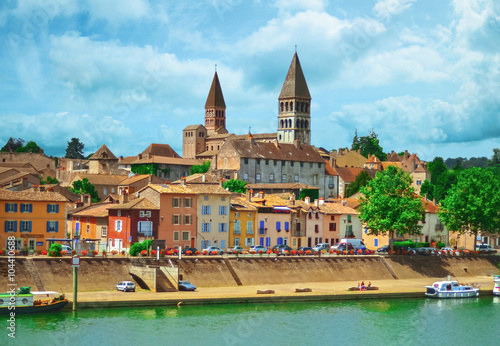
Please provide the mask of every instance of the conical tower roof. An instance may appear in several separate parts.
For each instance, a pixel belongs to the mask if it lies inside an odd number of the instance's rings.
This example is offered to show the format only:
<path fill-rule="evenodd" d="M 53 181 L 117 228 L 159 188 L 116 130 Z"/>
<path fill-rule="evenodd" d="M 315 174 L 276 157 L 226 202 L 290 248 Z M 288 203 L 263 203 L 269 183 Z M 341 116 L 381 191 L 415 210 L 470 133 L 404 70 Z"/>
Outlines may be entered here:
<path fill-rule="evenodd" d="M 311 98 L 305 78 L 303 73 L 297 53 L 295 53 L 293 58 L 280 94 L 278 99 L 299 98 L 306 99 L 310 100 Z"/>
<path fill-rule="evenodd" d="M 110 150 L 104 143 L 89 159 L 92 160 L 111 159 L 109 160 L 118 160 L 118 159 Z"/>
<path fill-rule="evenodd" d="M 214 76 L 207 100 L 205 105 L 205 109 L 220 108 L 226 108 L 226 107 L 222 91 L 218 77 L 217 72 L 215 72 Z"/>

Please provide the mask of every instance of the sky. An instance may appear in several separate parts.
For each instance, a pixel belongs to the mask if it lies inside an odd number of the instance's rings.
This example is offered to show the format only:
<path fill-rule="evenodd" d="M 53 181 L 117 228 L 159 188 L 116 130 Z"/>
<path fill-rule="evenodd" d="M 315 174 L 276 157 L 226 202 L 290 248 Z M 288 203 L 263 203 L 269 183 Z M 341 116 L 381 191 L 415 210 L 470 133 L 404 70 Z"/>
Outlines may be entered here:
<path fill-rule="evenodd" d="M 277 131 L 278 97 L 296 49 L 311 95 L 311 145 L 331 150 L 351 146 L 354 135 L 365 136 L 372 130 L 376 133 L 385 152 L 409 150 L 428 162 L 437 157 L 492 157 L 494 148 L 500 147 L 500 2 L 495 0 L 328 0 L 202 0 L 198 1 L 112 0 L 3 0 L 0 8 L 0 148 L 11 137 L 35 141 L 50 156 L 64 156 L 68 142 L 74 137 L 83 142 L 85 155 L 92 153 L 105 143 L 116 156 L 138 155 L 152 143 L 167 143 L 182 156 L 182 131 L 187 125 L 204 124 L 204 106 L 216 68 L 226 103 L 226 127 L 231 134 L 270 133 Z"/>

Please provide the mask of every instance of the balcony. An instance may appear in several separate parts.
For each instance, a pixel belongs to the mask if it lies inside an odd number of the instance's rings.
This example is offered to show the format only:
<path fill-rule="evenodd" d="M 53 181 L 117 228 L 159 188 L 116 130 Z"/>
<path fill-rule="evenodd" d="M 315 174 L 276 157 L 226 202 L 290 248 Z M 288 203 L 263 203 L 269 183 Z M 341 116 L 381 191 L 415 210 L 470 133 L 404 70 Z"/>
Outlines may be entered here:
<path fill-rule="evenodd" d="M 435 231 L 443 231 L 444 227 L 443 224 L 436 224 L 435 227 Z"/>
<path fill-rule="evenodd" d="M 301 232 L 299 229 L 298 231 L 296 230 L 294 231 L 292 231 L 292 237 L 303 237 L 307 236 L 305 234 L 305 232 Z"/>
<path fill-rule="evenodd" d="M 235 235 L 240 235 L 241 234 L 241 230 L 240 229 L 236 230 L 236 228 L 233 233 Z"/>
<path fill-rule="evenodd" d="M 246 234 L 249 235 L 253 234 L 252 235 L 254 234 L 254 230 L 252 229 L 247 229 L 247 230 Z"/>

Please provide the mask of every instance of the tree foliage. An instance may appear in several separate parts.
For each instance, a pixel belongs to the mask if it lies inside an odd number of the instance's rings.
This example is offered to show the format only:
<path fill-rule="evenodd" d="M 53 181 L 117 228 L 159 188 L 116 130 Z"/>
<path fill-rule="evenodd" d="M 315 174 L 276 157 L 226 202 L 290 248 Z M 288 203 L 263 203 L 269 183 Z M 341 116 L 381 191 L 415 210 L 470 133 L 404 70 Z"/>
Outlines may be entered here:
<path fill-rule="evenodd" d="M 136 256 L 142 251 L 151 249 L 152 241 L 153 240 L 145 240 L 142 242 L 138 243 L 134 243 L 131 247 L 129 253 L 132 256 Z"/>
<path fill-rule="evenodd" d="M 77 194 L 88 194 L 92 197 L 92 202 L 97 203 L 100 199 L 94 185 L 90 184 L 87 177 L 82 180 L 80 180 L 73 182 L 73 188 L 69 188 L 70 190 L 71 191 Z"/>
<path fill-rule="evenodd" d="M 348 185 L 348 186 L 345 193 L 345 197 L 349 197 L 353 195 L 358 192 L 359 192 L 360 188 L 367 185 L 372 179 L 370 175 L 369 175 L 367 171 L 361 171 L 356 177 L 354 182 Z"/>
<path fill-rule="evenodd" d="M 51 184 L 57 184 L 61 183 L 56 179 L 58 178 L 53 178 L 49 176 L 48 176 L 46 180 L 44 180 L 42 176 L 39 177 L 40 181 L 40 185 Z"/>
<path fill-rule="evenodd" d="M 304 201 L 305 197 L 309 197 L 311 202 L 319 198 L 319 190 L 317 189 L 301 189 L 299 195 L 299 199 Z"/>
<path fill-rule="evenodd" d="M 356 129 L 355 134 L 353 139 L 352 148 L 354 150 L 362 149 L 360 154 L 368 158 L 371 155 L 375 155 L 379 160 L 383 161 L 387 161 L 387 154 L 383 152 L 383 148 L 380 146 L 378 136 L 371 128 L 369 134 L 366 136 L 358 137 Z"/>
<path fill-rule="evenodd" d="M 14 152 L 19 148 L 23 146 L 25 142 L 24 140 L 20 138 L 16 138 L 10 137 L 6 144 L 0 150 L 0 152 L 8 152 L 11 150 Z"/>
<path fill-rule="evenodd" d="M 210 169 L 211 161 L 205 161 L 200 165 L 195 165 L 191 166 L 190 171 L 190 175 L 198 173 L 205 173 Z"/>
<path fill-rule="evenodd" d="M 230 179 L 232 180 L 228 180 L 223 183 L 223 188 L 236 193 L 246 193 L 246 187 L 245 187 L 248 183 L 244 181 L 237 179 Z"/>
<path fill-rule="evenodd" d="M 61 253 L 62 249 L 62 245 L 57 243 L 52 243 L 49 249 L 48 255 L 50 256 L 57 257 L 61 257 L 62 255 Z"/>
<path fill-rule="evenodd" d="M 456 171 L 451 171 L 449 170 L 441 157 L 436 157 L 433 161 L 428 163 L 427 166 L 428 169 L 431 174 L 431 182 L 425 180 L 421 188 L 420 193 L 422 196 L 426 195 L 429 200 L 435 199 L 438 203 L 445 198 L 448 191 L 456 182 Z"/>
<path fill-rule="evenodd" d="M 65 158 L 78 159 L 83 159 L 85 158 L 83 154 L 84 144 L 80 142 L 78 138 L 72 138 L 70 142 L 67 142 L 66 154 Z"/>
<path fill-rule="evenodd" d="M 21 152 L 19 153 L 26 152 L 38 153 L 42 150 L 34 141 L 30 141 L 26 143 L 26 145 L 19 147 L 14 151 L 16 152 Z"/>
<path fill-rule="evenodd" d="M 451 187 L 446 198 L 442 200 L 442 205 L 438 215 L 442 219 L 448 230 L 463 233 L 469 232 L 476 235 L 481 231 L 492 233 L 500 233 L 500 189 L 500 176 L 495 174 L 490 169 L 474 168 L 460 171 L 457 178 L 457 183 Z"/>
<path fill-rule="evenodd" d="M 361 192 L 365 195 L 361 198 L 359 219 L 362 220 L 371 233 L 375 235 L 389 233 L 392 240 L 394 237 L 394 232 L 411 235 L 420 234 L 421 226 L 417 224 L 423 217 L 425 213 L 420 197 L 414 194 L 414 188 L 411 187 L 412 179 L 408 173 L 394 166 L 389 166 L 386 170 L 377 172 L 376 177 L 368 183 L 367 187 L 361 187 Z"/>

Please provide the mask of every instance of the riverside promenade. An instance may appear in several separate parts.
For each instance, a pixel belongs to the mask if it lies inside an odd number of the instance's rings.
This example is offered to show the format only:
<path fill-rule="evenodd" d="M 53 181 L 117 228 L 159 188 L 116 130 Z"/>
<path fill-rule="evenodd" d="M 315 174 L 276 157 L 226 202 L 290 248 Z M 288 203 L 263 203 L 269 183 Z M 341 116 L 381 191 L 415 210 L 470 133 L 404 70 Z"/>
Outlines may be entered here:
<path fill-rule="evenodd" d="M 228 287 L 199 287 L 195 292 L 176 292 L 158 293 L 139 289 L 135 292 L 119 292 L 115 290 L 86 292 L 78 292 L 77 309 L 96 308 L 125 307 L 148 307 L 219 304 L 256 303 L 276 303 L 306 301 L 321 301 L 344 300 L 407 298 L 424 298 L 425 286 L 446 278 L 420 278 L 416 279 L 372 281 L 373 286 L 379 287 L 379 290 L 361 291 L 347 291 L 348 287 L 357 286 L 358 281 L 350 281 L 299 283 Z M 452 278 L 460 283 L 475 284 L 480 285 L 480 297 L 491 296 L 494 283 L 491 276 L 470 277 Z M 257 294 L 257 290 L 273 290 L 274 294 Z M 295 289 L 310 288 L 312 292 L 304 292 L 296 293 Z M 72 292 L 65 292 L 68 299 L 72 300 Z M 71 301 L 66 309 L 71 309 Z"/>

